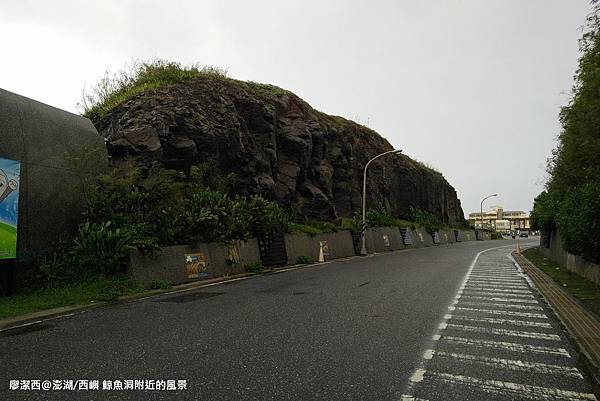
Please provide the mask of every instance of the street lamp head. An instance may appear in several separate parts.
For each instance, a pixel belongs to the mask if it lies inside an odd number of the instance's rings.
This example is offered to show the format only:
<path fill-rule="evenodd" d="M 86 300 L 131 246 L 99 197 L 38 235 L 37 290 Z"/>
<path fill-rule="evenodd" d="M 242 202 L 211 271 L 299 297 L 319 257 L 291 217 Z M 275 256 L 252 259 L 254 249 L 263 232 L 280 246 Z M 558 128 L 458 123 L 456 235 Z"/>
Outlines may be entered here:
<path fill-rule="evenodd" d="M 399 153 L 397 154 L 402 153 L 402 149 L 397 149 L 399 150 L 395 150 L 394 153 Z"/>
<path fill-rule="evenodd" d="M 498 196 L 497 192 L 496 194 L 491 195 L 493 196 Z"/>

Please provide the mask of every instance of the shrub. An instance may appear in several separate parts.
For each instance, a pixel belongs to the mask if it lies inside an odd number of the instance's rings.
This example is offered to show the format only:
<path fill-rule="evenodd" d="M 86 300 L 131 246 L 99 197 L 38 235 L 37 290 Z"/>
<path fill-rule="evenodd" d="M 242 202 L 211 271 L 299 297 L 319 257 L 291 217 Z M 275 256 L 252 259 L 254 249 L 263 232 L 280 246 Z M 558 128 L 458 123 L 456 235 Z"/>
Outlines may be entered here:
<path fill-rule="evenodd" d="M 222 77 L 227 76 L 227 71 L 218 67 L 193 65 L 189 66 L 183 66 L 179 63 L 157 59 L 151 62 L 135 61 L 131 66 L 127 66 L 115 74 L 107 70 L 102 78 L 88 90 L 85 89 L 79 106 L 84 110 L 84 116 L 93 119 L 100 118 L 121 103 L 137 94 L 147 90 L 154 89 L 186 81 L 201 75 L 210 75 Z"/>
<path fill-rule="evenodd" d="M 371 227 L 375 227 L 394 226 L 396 223 L 396 219 L 391 213 L 390 214 L 382 203 L 378 203 L 375 207 L 368 209 L 366 213 L 366 220 L 367 226 Z"/>
<path fill-rule="evenodd" d="M 548 232 L 554 230 L 556 226 L 556 215 L 559 203 L 555 196 L 551 193 L 544 191 L 534 199 L 534 207 L 531 213 L 530 218 L 531 228 L 535 230 L 539 230 Z"/>
<path fill-rule="evenodd" d="M 248 263 L 244 266 L 246 271 L 246 272 L 250 273 L 257 274 L 263 271 L 265 269 L 264 268 L 261 262 L 257 261 L 257 262 Z"/>
<path fill-rule="evenodd" d="M 42 266 L 41 271 L 46 281 L 81 281 L 96 277 L 106 277 L 115 276 L 125 273 L 130 250 L 137 248 L 152 252 L 158 248 L 158 244 L 152 239 L 147 237 L 134 227 L 124 228 L 118 228 L 111 221 L 101 224 L 87 222 L 81 225 L 72 245 L 56 256 L 53 261 Z"/>
<path fill-rule="evenodd" d="M 333 223 L 317 221 L 308 219 L 301 223 L 289 223 L 289 230 L 290 232 L 306 234 L 310 236 L 314 236 L 320 234 L 337 232 L 338 228 Z"/>
<path fill-rule="evenodd" d="M 150 285 L 150 289 L 167 289 L 171 287 L 171 285 L 167 282 L 161 279 L 153 279 Z"/>
<path fill-rule="evenodd" d="M 296 261 L 297 264 L 309 264 L 313 263 L 313 259 L 308 256 L 302 255 L 298 257 Z"/>
<path fill-rule="evenodd" d="M 426 211 L 414 208 L 411 208 L 411 215 L 413 220 L 417 226 L 421 226 L 425 228 L 427 232 L 432 234 L 437 231 L 443 228 L 444 224 L 434 215 Z"/>
<path fill-rule="evenodd" d="M 557 225 L 560 231 L 561 239 L 565 249 L 571 253 L 581 255 L 593 262 L 598 262 L 600 259 L 600 180 L 596 180 L 582 185 L 569 192 L 561 203 L 556 218 Z"/>

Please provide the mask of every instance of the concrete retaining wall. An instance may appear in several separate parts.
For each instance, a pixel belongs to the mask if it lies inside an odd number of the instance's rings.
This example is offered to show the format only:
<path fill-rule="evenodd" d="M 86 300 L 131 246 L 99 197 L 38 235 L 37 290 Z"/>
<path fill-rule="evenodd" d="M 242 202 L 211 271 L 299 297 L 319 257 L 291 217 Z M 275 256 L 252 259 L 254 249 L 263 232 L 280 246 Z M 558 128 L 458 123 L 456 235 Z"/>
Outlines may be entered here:
<path fill-rule="evenodd" d="M 367 229 L 366 234 L 366 245 L 369 253 L 382 253 L 380 252 L 399 250 L 405 248 L 400 231 L 398 227 L 376 227 Z"/>
<path fill-rule="evenodd" d="M 474 230 L 459 230 L 458 238 L 458 242 L 473 241 L 477 240 L 476 234 Z"/>
<path fill-rule="evenodd" d="M 176 284 L 203 279 L 221 277 L 245 272 L 245 264 L 260 262 L 260 256 L 256 239 L 251 239 L 247 241 L 237 242 L 229 245 L 218 243 L 198 244 L 194 246 L 174 246 L 162 248 L 162 252 L 155 257 L 151 257 L 138 252 L 131 252 L 128 275 L 148 288 L 154 280 L 159 280 L 172 284 Z M 351 232 L 347 231 L 340 231 L 335 233 L 322 234 L 311 236 L 304 234 L 285 234 L 285 240 L 289 266 L 295 264 L 300 256 L 306 256 L 315 262 L 319 260 L 320 241 L 327 241 L 326 261 L 355 255 Z M 422 228 L 410 230 L 414 244 L 407 246 L 403 244 L 401 233 L 397 227 L 376 227 L 366 231 L 366 245 L 369 253 L 379 253 L 403 249 L 434 246 L 432 235 Z M 186 255 L 203 253 L 206 266 L 201 277 L 189 277 Z M 454 230 L 441 230 L 437 234 L 441 244 L 456 242 Z M 475 240 L 474 232 L 466 230 L 459 235 L 466 240 Z"/>
<path fill-rule="evenodd" d="M 305 234 L 286 234 L 285 239 L 288 258 L 288 264 L 296 264 L 299 256 L 309 256 L 314 262 L 318 261 L 321 241 L 327 241 L 328 254 L 325 255 L 326 260 L 341 258 L 355 255 L 352 239 L 352 234 L 348 231 L 341 231 L 334 233 L 320 234 L 311 237 Z"/>
<path fill-rule="evenodd" d="M 476 232 L 477 240 L 491 240 L 491 233 L 486 231 L 477 230 Z"/>
<path fill-rule="evenodd" d="M 585 278 L 598 284 L 600 284 L 600 265 L 589 262 L 579 256 L 571 254 L 565 250 L 562 246 L 560 238 L 560 234 L 557 230 L 548 234 L 543 234 L 540 240 L 540 252 L 545 256 L 564 266 L 569 270 Z M 545 240 L 549 247 L 545 248 Z"/>
<path fill-rule="evenodd" d="M 420 247 L 433 246 L 434 244 L 432 235 L 423 228 L 418 228 L 414 230 L 410 230 L 412 231 L 413 242 L 415 244 L 411 247 Z"/>
<path fill-rule="evenodd" d="M 450 230 L 439 230 L 437 233 L 439 241 L 439 244 L 446 244 L 458 242 L 456 240 L 456 235 L 455 237 L 454 231 L 449 229 Z"/>
<path fill-rule="evenodd" d="M 128 275 L 145 287 L 149 287 L 154 280 L 158 280 L 172 284 L 177 284 L 199 280 L 188 276 L 188 263 L 185 255 L 203 253 L 206 267 L 204 279 L 227 276 L 235 274 L 244 273 L 246 264 L 260 261 L 258 246 L 256 239 L 249 240 L 237 242 L 229 245 L 218 243 L 199 244 L 195 246 L 171 246 L 161 248 L 161 252 L 155 256 L 148 256 L 138 251 L 130 253 L 130 261 L 128 269 Z"/>

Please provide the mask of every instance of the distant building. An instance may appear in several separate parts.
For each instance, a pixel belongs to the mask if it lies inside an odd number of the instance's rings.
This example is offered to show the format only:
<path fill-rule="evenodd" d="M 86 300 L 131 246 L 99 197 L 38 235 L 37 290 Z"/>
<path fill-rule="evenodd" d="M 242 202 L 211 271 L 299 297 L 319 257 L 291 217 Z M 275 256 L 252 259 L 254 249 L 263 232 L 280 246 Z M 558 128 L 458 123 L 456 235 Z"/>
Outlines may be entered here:
<path fill-rule="evenodd" d="M 476 228 L 481 228 L 483 222 L 483 228 L 489 228 L 500 232 L 509 231 L 530 230 L 529 214 L 523 211 L 505 211 L 502 206 L 493 206 L 489 208 L 489 210 L 483 212 L 483 219 L 480 212 L 469 213 L 469 223 Z"/>

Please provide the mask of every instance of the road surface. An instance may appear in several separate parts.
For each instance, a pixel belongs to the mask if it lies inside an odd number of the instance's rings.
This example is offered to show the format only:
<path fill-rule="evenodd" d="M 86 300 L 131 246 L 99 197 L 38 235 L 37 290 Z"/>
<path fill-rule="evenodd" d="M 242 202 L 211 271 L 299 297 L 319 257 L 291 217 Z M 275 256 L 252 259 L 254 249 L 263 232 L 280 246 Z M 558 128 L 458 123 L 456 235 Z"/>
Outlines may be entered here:
<path fill-rule="evenodd" d="M 492 400 L 573 399 L 592 400 L 589 387 L 575 367 L 577 356 L 553 315 L 528 286 L 507 257 L 515 243 L 510 240 L 451 244 L 341 261 L 248 279 L 187 292 L 169 294 L 91 311 L 0 333 L 0 400 L 76 399 L 111 400 L 419 400 Z M 48 380 L 60 390 L 10 390 L 10 380 Z M 167 386 L 170 390 L 101 390 L 105 380 L 113 386 Z M 100 390 L 65 390 L 71 381 L 99 382 Z"/>

